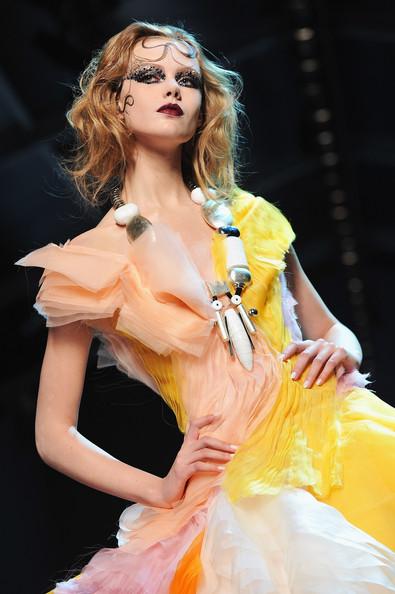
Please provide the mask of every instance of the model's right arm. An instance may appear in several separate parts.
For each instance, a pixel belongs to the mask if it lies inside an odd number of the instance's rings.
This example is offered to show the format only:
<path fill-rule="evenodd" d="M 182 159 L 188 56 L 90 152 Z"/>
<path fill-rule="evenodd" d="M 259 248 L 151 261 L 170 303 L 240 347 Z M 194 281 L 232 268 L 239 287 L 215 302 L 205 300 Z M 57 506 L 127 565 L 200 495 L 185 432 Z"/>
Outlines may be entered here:
<path fill-rule="evenodd" d="M 49 328 L 47 344 L 41 372 L 36 417 L 36 447 L 41 457 L 48 465 L 78 481 L 106 493 L 128 500 L 152 506 L 169 508 L 174 507 L 183 496 L 186 484 L 190 477 L 197 472 L 222 472 L 224 468 L 221 464 L 230 461 L 237 447 L 207 435 L 200 437 L 200 430 L 218 420 L 216 416 L 208 415 L 190 420 L 183 443 L 167 476 L 161 478 L 120 461 L 98 447 L 80 434 L 77 429 L 79 407 L 84 384 L 87 362 L 92 340 L 91 329 L 77 321 L 65 325 Z"/>
<path fill-rule="evenodd" d="M 40 456 L 48 465 L 78 481 L 101 491 L 129 501 L 162 507 L 169 507 L 161 498 L 163 479 L 118 460 L 81 435 L 77 430 L 78 415 L 81 397 L 83 391 L 87 362 L 92 341 L 92 334 L 90 328 L 77 321 L 66 325 L 49 328 L 46 348 L 41 371 L 35 425 L 36 446 Z"/>

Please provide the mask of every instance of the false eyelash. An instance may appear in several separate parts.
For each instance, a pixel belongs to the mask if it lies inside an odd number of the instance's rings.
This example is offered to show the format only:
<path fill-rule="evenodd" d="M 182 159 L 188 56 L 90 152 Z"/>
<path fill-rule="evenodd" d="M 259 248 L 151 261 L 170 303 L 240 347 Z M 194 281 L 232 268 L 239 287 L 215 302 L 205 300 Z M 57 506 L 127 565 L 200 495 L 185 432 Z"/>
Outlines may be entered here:
<path fill-rule="evenodd" d="M 166 78 L 163 72 L 160 68 L 154 66 L 150 66 L 141 66 L 135 69 L 135 70 L 128 74 L 126 78 L 134 80 L 141 83 L 148 74 L 152 76 L 156 75 L 163 80 Z"/>
<path fill-rule="evenodd" d="M 194 86 L 197 88 L 201 87 L 201 78 L 195 71 L 191 70 L 189 71 L 184 71 L 177 74 L 176 79 L 177 81 L 185 77 L 189 77 L 193 82 Z"/>

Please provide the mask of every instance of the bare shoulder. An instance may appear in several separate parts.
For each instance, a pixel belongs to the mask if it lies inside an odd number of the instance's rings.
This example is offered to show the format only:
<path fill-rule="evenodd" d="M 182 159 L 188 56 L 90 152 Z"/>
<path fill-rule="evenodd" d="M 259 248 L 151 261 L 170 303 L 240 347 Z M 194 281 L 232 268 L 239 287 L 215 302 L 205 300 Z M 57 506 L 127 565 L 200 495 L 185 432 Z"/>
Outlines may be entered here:
<path fill-rule="evenodd" d="M 116 225 L 113 216 L 114 209 L 110 208 L 95 225 L 75 236 L 70 241 L 70 248 L 78 246 L 82 246 L 90 248 L 113 251 L 114 245 L 117 245 L 117 240 Z"/>
<path fill-rule="evenodd" d="M 104 215 L 100 220 L 96 226 L 98 228 L 114 223 L 114 210 L 112 206 Z"/>

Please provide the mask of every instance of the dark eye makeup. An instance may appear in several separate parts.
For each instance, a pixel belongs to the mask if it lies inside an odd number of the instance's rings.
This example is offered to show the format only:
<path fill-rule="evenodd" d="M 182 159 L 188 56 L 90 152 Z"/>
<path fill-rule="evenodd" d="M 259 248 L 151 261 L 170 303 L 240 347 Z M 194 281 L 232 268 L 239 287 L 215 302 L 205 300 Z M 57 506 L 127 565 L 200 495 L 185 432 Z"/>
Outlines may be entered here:
<path fill-rule="evenodd" d="M 193 88 L 201 88 L 202 84 L 201 77 L 196 71 L 192 70 L 188 70 L 181 72 L 177 73 L 176 77 L 175 77 L 178 83 L 184 86 L 189 86 Z"/>
<path fill-rule="evenodd" d="M 150 65 L 144 65 L 136 68 L 129 74 L 126 77 L 126 79 L 130 79 L 139 82 L 144 82 L 150 84 L 159 80 L 164 80 L 165 76 L 163 70 L 158 67 Z"/>
<path fill-rule="evenodd" d="M 165 73 L 160 67 L 152 65 L 140 65 L 130 72 L 124 79 L 128 79 L 147 84 L 152 84 L 166 79 Z M 182 86 L 199 89 L 202 86 L 201 77 L 196 71 L 191 69 L 178 72 L 175 77 L 176 81 Z"/>

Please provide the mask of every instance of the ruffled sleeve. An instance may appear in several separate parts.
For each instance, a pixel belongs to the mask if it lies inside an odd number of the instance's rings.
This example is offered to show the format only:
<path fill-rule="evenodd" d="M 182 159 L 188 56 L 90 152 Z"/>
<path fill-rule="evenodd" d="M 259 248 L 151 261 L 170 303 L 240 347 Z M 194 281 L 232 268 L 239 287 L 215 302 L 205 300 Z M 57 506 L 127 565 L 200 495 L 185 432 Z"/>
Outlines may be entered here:
<path fill-rule="evenodd" d="M 179 243 L 179 239 L 164 225 L 156 225 L 155 242 L 148 235 L 131 246 L 127 240 L 125 229 L 110 223 L 90 230 L 61 245 L 51 243 L 26 255 L 15 263 L 16 265 L 43 267 L 44 271 L 39 281 L 39 290 L 33 307 L 45 318 L 47 327 L 58 326 L 80 320 L 94 327 L 96 321 L 107 319 L 115 333 L 138 340 L 158 354 L 166 355 L 173 350 L 183 351 L 200 357 L 205 347 L 214 323 L 202 280 Z"/>
<path fill-rule="evenodd" d="M 124 258 L 111 254 L 81 246 L 74 246 L 68 242 L 62 246 L 51 243 L 30 253 L 16 262 L 15 265 L 41 267 L 45 269 L 39 281 L 39 290 L 33 307 L 45 318 L 47 327 L 59 326 L 79 320 L 106 318 L 111 317 L 122 304 L 122 296 L 118 280 L 125 267 Z"/>

